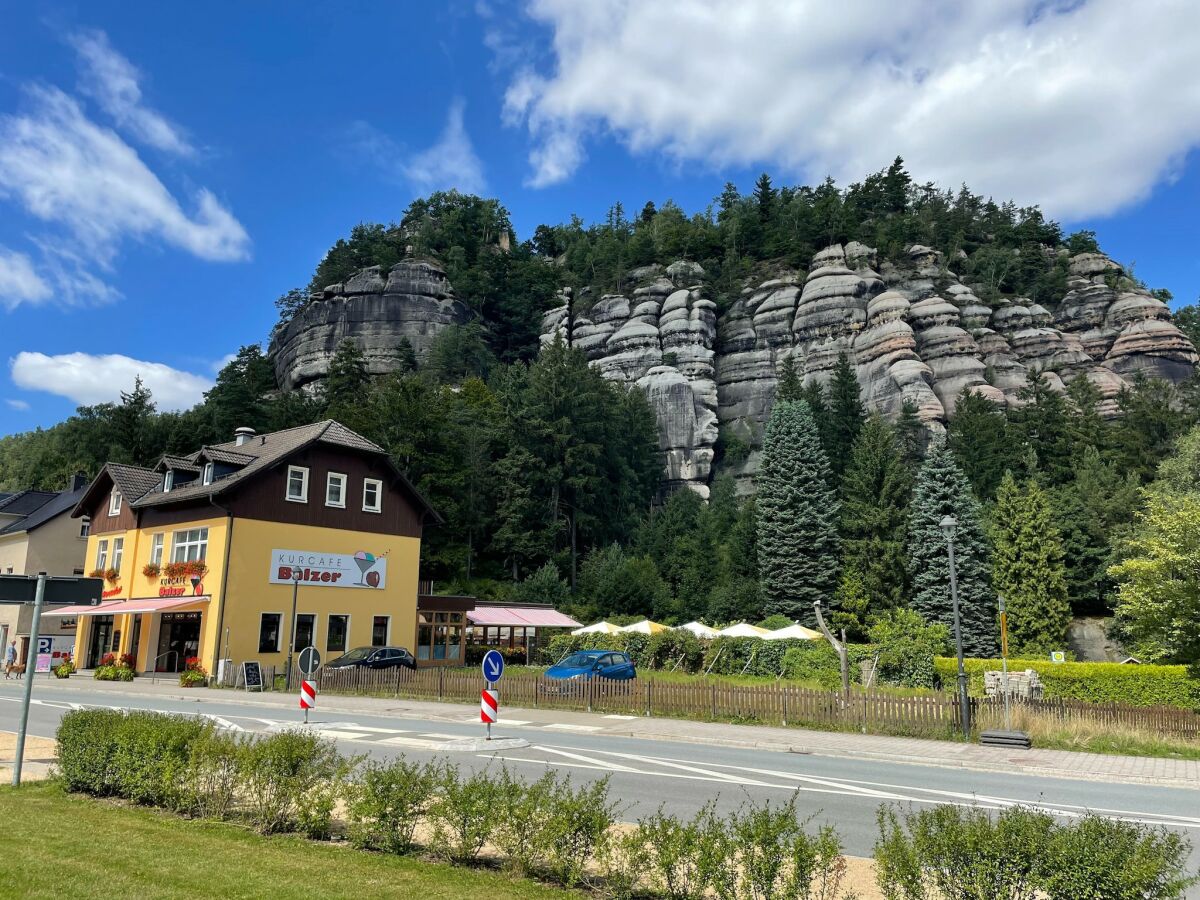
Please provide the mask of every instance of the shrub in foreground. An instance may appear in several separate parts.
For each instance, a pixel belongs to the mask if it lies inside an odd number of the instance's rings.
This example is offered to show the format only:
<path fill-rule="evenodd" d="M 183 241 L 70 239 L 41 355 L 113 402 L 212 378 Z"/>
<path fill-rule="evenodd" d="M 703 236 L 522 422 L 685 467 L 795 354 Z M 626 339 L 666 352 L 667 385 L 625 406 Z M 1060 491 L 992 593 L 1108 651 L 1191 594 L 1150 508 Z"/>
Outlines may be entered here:
<path fill-rule="evenodd" d="M 240 776 L 251 821 L 258 830 L 265 834 L 298 830 L 312 837 L 323 838 L 329 836 L 333 810 L 352 763 L 339 755 L 333 745 L 314 734 L 291 730 L 264 737 L 247 739 L 240 755 Z"/>
<path fill-rule="evenodd" d="M 426 813 L 438 773 L 434 764 L 420 764 L 400 758 L 387 763 L 373 762 L 366 764 L 348 788 L 347 808 L 349 837 L 356 846 L 400 854 L 411 852 L 416 827 Z"/>

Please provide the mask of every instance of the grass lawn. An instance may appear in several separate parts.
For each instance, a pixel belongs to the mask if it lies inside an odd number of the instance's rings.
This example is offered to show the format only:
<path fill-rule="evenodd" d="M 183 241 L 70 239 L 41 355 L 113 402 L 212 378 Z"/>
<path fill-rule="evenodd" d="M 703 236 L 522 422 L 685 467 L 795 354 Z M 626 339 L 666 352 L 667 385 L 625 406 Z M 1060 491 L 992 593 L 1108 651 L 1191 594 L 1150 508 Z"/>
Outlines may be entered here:
<path fill-rule="evenodd" d="M 318 844 L 296 837 L 264 837 L 234 825 L 185 820 L 169 814 L 66 794 L 55 782 L 0 788 L 0 897 L 109 898 L 277 897 L 281 898 L 414 896 L 421 899 L 492 900 L 580 896 L 574 893 L 493 872 L 355 850 L 348 847 Z"/>

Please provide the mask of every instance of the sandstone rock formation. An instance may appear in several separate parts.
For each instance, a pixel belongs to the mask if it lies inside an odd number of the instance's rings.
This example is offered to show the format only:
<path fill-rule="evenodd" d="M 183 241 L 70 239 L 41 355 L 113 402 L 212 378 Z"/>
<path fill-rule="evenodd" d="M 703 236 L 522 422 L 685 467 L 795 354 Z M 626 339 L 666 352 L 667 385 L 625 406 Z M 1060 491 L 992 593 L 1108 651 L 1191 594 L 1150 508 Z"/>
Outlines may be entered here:
<path fill-rule="evenodd" d="M 369 374 L 384 374 L 397 368 L 401 338 L 407 338 L 419 358 L 426 354 L 435 335 L 448 325 L 466 323 L 470 311 L 457 299 L 442 267 L 428 260 L 405 260 L 385 272 L 378 265 L 360 271 L 343 283 L 331 285 L 310 296 L 310 302 L 293 320 L 273 333 L 269 349 L 279 386 L 287 390 L 304 387 L 323 377 L 337 348 L 343 339 L 352 339 L 363 352 Z"/>

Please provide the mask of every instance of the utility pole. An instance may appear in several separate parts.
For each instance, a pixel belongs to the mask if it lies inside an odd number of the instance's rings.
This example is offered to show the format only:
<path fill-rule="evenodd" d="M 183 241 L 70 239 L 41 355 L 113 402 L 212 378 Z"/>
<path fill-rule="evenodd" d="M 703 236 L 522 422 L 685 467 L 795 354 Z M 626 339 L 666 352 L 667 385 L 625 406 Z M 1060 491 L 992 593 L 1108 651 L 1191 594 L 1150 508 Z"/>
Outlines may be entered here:
<path fill-rule="evenodd" d="M 293 568 L 293 599 L 291 617 L 289 624 L 288 652 L 286 674 L 286 689 L 291 691 L 293 658 L 296 628 L 298 586 L 300 581 L 301 571 L 297 568 Z"/>
<path fill-rule="evenodd" d="M 12 780 L 13 787 L 20 787 L 27 729 L 33 682 L 36 668 L 37 644 L 46 583 L 46 573 L 42 572 L 38 575 L 30 634 L 31 638 L 30 651 L 26 656 L 24 687 Z M 30 656 L 34 664 L 30 665 Z"/>
<path fill-rule="evenodd" d="M 956 571 L 954 535 L 958 524 L 954 517 L 948 515 L 939 522 L 947 541 L 950 585 L 953 609 L 953 619 L 957 660 L 957 684 L 960 707 L 960 714 L 964 739 L 969 741 L 971 728 L 967 677 L 965 673 L 961 627 L 961 620 Z"/>

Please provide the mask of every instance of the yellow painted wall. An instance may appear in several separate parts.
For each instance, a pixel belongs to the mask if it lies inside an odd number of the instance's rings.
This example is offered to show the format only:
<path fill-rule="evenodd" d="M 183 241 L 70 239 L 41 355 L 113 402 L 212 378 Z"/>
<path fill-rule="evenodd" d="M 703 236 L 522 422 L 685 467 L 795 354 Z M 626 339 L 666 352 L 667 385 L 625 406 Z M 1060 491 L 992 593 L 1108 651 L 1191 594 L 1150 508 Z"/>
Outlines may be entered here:
<path fill-rule="evenodd" d="M 387 558 L 386 586 L 379 589 L 342 587 L 302 582 L 297 591 L 297 614 L 316 614 L 314 642 L 326 661 L 334 654 L 325 650 L 330 615 L 350 615 L 348 649 L 371 644 L 372 617 L 385 614 L 391 617 L 390 643 L 415 651 L 417 593 L 420 541 L 415 538 L 239 519 L 234 524 L 230 555 L 230 574 L 226 592 L 223 627 L 229 629 L 229 657 L 236 665 L 252 659 L 283 672 L 287 654 L 287 637 L 291 629 L 292 585 L 269 583 L 272 550 L 281 549 L 344 554 L 365 550 Z M 259 653 L 260 617 L 263 612 L 283 614 L 281 649 L 276 653 Z M 201 647 L 206 666 L 215 664 L 217 647 Z M 219 653 L 225 656 L 225 638 L 222 632 Z"/>

